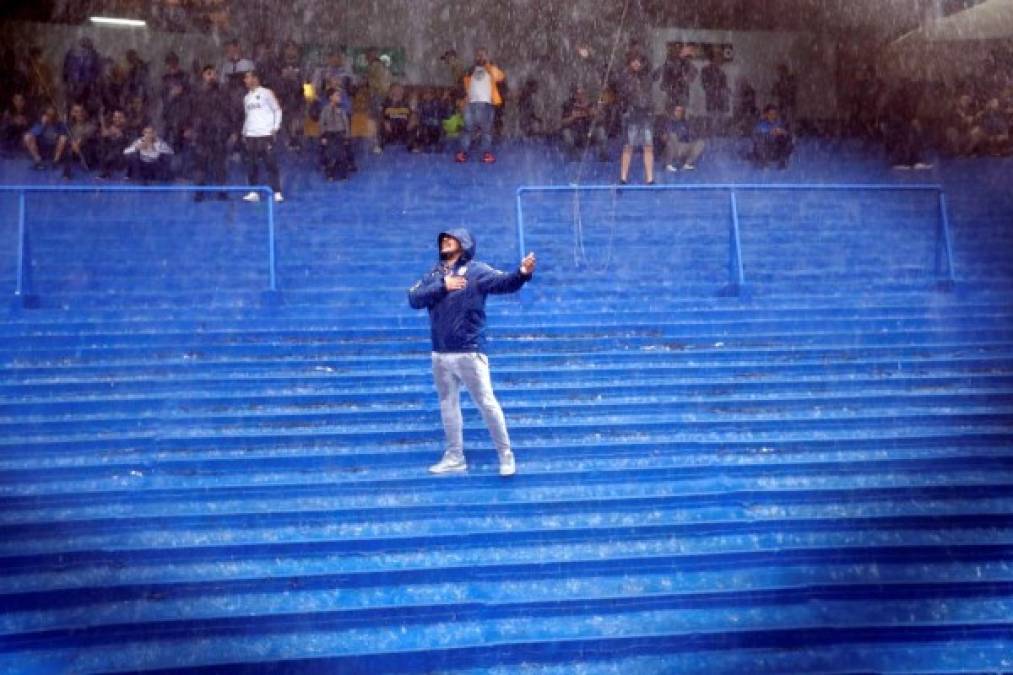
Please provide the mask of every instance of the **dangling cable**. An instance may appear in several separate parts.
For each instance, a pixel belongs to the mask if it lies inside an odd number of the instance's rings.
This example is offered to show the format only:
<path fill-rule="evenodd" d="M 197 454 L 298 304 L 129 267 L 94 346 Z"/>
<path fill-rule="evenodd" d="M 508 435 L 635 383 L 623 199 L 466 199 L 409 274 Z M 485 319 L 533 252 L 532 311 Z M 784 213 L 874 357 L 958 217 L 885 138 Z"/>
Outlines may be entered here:
<path fill-rule="evenodd" d="M 602 96 L 609 82 L 628 13 L 630 0 L 625 0 L 602 81 L 599 86 L 597 99 L 594 104 L 590 127 L 573 183 L 578 189 L 574 190 L 573 205 L 572 204 L 574 231 L 574 262 L 577 266 L 589 264 L 585 246 L 581 206 L 580 187 L 590 146 L 589 142 L 593 134 L 600 115 Z M 607 270 L 610 265 L 616 228 L 615 218 L 617 197 L 615 192 L 612 193 L 611 223 L 610 232 L 605 261 L 601 271 Z"/>

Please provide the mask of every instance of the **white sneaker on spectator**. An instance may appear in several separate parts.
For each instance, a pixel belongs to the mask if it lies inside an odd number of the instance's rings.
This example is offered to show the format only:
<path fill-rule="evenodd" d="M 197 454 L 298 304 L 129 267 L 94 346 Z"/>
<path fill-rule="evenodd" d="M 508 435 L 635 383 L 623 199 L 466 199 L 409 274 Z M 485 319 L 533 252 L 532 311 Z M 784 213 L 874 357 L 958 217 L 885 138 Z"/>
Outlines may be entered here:
<path fill-rule="evenodd" d="M 691 163 L 686 163 L 683 167 L 682 166 L 683 170 L 690 171 L 695 170 L 695 165 Z"/>
<path fill-rule="evenodd" d="M 512 451 L 508 450 L 500 456 L 500 465 L 499 472 L 500 476 L 507 477 L 515 475 L 516 469 L 515 459 Z"/>
<path fill-rule="evenodd" d="M 665 170 L 672 173 L 675 173 L 679 170 L 672 164 L 668 164 L 665 166 Z"/>
<path fill-rule="evenodd" d="M 241 198 L 245 201 L 253 203 L 260 201 L 260 197 L 259 193 L 251 191 Z"/>
<path fill-rule="evenodd" d="M 382 147 L 378 146 L 374 146 L 372 150 L 373 154 L 379 155 L 383 153 L 383 151 Z"/>
<path fill-rule="evenodd" d="M 455 460 L 445 457 L 437 463 L 429 467 L 428 472 L 435 474 L 439 474 L 459 472 L 463 472 L 467 470 L 466 460 L 460 459 Z"/>
<path fill-rule="evenodd" d="M 934 167 L 929 163 L 919 162 L 913 165 L 913 170 L 928 170 Z"/>
<path fill-rule="evenodd" d="M 284 201 L 284 200 L 283 196 L 281 192 L 275 192 L 273 198 L 276 203 L 280 203 Z"/>

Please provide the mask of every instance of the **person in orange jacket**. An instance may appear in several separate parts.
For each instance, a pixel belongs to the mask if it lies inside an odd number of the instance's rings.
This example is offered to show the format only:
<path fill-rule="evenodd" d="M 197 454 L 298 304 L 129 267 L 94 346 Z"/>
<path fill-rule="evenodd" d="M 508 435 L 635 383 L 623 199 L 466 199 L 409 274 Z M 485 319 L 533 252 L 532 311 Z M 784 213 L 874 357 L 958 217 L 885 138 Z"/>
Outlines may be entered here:
<path fill-rule="evenodd" d="M 475 63 L 462 79 L 467 96 L 467 102 L 464 113 L 465 129 L 461 136 L 461 146 L 455 157 L 455 162 L 462 163 L 467 161 L 467 154 L 474 136 L 481 132 L 481 148 L 483 152 L 482 159 L 483 163 L 493 163 L 495 158 L 491 150 L 492 142 L 492 134 L 496 107 L 502 106 L 503 100 L 497 85 L 505 80 L 505 73 L 489 60 L 487 52 L 483 47 L 476 51 Z"/>

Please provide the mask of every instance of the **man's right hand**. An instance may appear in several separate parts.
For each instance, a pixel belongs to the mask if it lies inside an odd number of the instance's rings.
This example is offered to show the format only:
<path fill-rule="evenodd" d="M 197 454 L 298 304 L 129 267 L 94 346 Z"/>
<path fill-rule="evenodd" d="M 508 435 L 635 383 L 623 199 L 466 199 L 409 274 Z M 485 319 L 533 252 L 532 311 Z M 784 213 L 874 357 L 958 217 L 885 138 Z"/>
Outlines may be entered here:
<path fill-rule="evenodd" d="M 455 275 L 451 274 L 444 277 L 444 284 L 447 291 L 450 292 L 461 290 L 467 287 L 467 281 L 465 277 Z"/>

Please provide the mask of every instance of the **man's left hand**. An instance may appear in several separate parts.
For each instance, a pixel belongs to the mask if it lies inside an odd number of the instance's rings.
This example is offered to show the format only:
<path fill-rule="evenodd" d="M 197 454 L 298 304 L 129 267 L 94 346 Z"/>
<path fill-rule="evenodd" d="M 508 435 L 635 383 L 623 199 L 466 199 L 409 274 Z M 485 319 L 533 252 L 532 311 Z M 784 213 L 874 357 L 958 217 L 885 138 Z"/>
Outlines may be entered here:
<path fill-rule="evenodd" d="M 520 270 L 525 276 L 531 276 L 535 270 L 536 264 L 536 258 L 534 252 L 529 252 L 525 258 L 521 261 Z"/>

